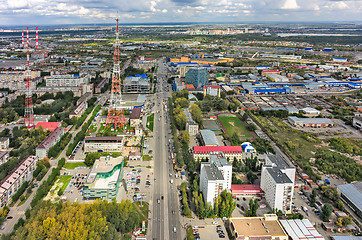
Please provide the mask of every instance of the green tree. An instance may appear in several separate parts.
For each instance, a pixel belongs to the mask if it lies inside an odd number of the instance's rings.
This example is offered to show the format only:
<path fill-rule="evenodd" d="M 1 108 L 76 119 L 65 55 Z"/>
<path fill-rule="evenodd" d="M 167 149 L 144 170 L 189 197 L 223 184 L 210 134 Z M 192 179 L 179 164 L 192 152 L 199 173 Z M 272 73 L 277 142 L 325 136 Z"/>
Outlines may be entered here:
<path fill-rule="evenodd" d="M 332 206 L 330 204 L 326 204 L 322 206 L 321 210 L 322 212 L 320 218 L 321 216 L 322 221 L 327 222 L 328 222 L 330 217 L 333 210 Z"/>
<path fill-rule="evenodd" d="M 190 141 L 190 139 L 188 131 L 184 130 L 186 131 L 181 131 L 179 137 L 179 141 L 180 139 L 181 144 L 185 145 L 189 145 Z"/>

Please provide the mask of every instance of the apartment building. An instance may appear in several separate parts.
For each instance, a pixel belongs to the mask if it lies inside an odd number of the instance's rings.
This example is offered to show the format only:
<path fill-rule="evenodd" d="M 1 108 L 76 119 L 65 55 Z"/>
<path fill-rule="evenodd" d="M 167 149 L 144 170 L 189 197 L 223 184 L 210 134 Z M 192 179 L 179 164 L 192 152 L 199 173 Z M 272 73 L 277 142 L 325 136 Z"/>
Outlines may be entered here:
<path fill-rule="evenodd" d="M 212 205 L 213 205 L 215 200 L 224 190 L 231 191 L 232 166 L 226 159 L 222 152 L 216 152 L 212 154 L 211 153 L 209 162 L 202 162 L 200 169 L 200 191 L 203 193 L 204 201 Z"/>
<path fill-rule="evenodd" d="M 27 156 L 3 179 L 0 183 L 0 206 L 1 208 L 7 205 L 12 196 L 14 195 L 25 181 L 29 181 L 32 178 L 34 170 L 36 169 L 39 158 L 36 156 Z"/>
<path fill-rule="evenodd" d="M 85 139 L 84 148 L 84 152 L 122 152 L 124 141 L 123 137 L 86 137 Z"/>
<path fill-rule="evenodd" d="M 36 155 L 39 159 L 43 159 L 44 158 L 49 156 L 47 155 L 50 148 L 60 141 L 61 137 L 63 136 L 65 132 L 65 128 L 63 127 L 58 127 L 48 135 L 39 145 L 36 149 Z"/>
<path fill-rule="evenodd" d="M 289 164 L 282 156 L 278 155 L 267 154 L 266 156 L 265 163 L 262 168 L 261 177 L 261 181 L 260 185 L 265 194 L 264 195 L 266 200 L 270 207 L 270 208 L 280 210 L 284 213 L 291 213 L 292 200 L 294 192 L 295 167 Z"/>

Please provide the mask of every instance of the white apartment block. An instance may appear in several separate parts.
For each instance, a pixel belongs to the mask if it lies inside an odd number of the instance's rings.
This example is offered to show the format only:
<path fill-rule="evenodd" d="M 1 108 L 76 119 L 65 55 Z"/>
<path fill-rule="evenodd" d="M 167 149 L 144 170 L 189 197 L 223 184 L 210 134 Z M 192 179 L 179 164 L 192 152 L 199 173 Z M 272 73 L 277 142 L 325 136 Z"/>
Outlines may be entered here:
<path fill-rule="evenodd" d="M 0 207 L 3 207 L 7 205 L 7 204 L 11 198 L 18 190 L 25 181 L 29 181 L 32 178 L 34 170 L 36 169 L 38 161 L 38 157 L 36 156 L 28 156 L 23 159 L 0 183 Z"/>
<path fill-rule="evenodd" d="M 46 77 L 46 87 L 74 87 L 79 86 L 82 84 L 88 84 L 90 80 L 90 75 L 86 75 L 81 77 L 80 76 L 70 75 L 51 75 L 53 76 Z"/>
<path fill-rule="evenodd" d="M 1 165 L 5 163 L 9 160 L 9 152 L 7 151 L 0 151 L 0 165 Z"/>
<path fill-rule="evenodd" d="M 270 207 L 275 209 L 280 210 L 284 213 L 291 213 L 292 200 L 294 192 L 295 171 L 295 167 L 288 164 L 284 158 L 280 155 L 276 155 L 266 154 L 265 165 L 263 165 L 261 175 L 261 181 L 260 186 L 264 193 L 265 198 Z"/>
<path fill-rule="evenodd" d="M 209 162 L 201 162 L 200 179 L 200 191 L 203 193 L 204 201 L 212 205 L 213 206 L 216 198 L 221 194 L 221 192 L 225 190 L 230 191 L 231 189 L 232 169 L 232 165 L 227 161 L 222 152 L 216 152 L 218 153 L 211 154 Z"/>
<path fill-rule="evenodd" d="M 10 140 L 9 142 L 9 137 L 0 137 L 0 150 L 4 150 L 9 148 Z"/>

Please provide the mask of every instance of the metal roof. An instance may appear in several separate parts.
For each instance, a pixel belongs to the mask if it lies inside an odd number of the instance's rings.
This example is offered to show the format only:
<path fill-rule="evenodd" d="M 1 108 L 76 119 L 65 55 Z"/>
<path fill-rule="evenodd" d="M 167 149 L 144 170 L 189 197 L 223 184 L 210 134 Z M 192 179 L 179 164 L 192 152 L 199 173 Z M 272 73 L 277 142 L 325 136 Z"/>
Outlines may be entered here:
<path fill-rule="evenodd" d="M 354 205 L 362 211 L 362 181 L 351 184 L 340 185 L 336 187 L 350 200 L 350 201 L 354 203 Z"/>
<path fill-rule="evenodd" d="M 213 145 L 220 146 L 220 144 L 214 132 L 210 130 L 200 130 L 200 133 L 201 135 L 205 145 Z"/>

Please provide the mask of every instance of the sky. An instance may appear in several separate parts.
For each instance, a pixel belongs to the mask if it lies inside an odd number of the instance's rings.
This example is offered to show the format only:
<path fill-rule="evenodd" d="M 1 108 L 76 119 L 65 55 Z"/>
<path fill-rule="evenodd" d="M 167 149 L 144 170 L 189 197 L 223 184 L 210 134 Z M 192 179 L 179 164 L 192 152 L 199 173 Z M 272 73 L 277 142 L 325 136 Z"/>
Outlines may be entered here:
<path fill-rule="evenodd" d="M 362 22 L 362 0 L 348 0 L 344 1 L 332 0 L 105 0 L 101 1 L 93 0 L 0 0 L 0 26 L 15 25 L 47 25 L 72 24 L 112 23 L 117 16 L 121 23 L 161 23 L 184 22 L 233 22 L 237 23 L 250 22 L 264 22 L 268 21 L 279 22 L 338 22 L 345 21 Z"/>

